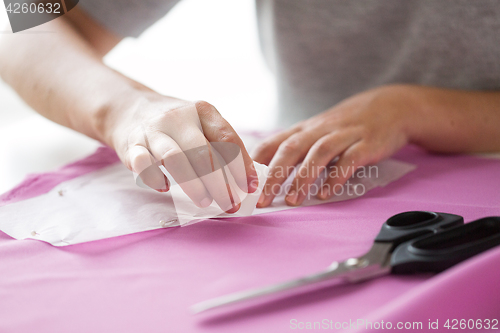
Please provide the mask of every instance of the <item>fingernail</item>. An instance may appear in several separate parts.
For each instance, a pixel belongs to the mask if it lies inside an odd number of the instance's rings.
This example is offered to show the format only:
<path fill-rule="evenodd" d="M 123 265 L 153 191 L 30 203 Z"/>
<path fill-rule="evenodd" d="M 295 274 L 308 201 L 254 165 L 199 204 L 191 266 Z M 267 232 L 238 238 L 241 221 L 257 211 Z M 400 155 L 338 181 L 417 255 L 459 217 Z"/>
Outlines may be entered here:
<path fill-rule="evenodd" d="M 164 193 L 169 191 L 169 182 L 166 176 L 164 174 L 164 179 L 165 185 L 160 188 L 161 189 L 157 189 L 158 192 Z"/>
<path fill-rule="evenodd" d="M 247 181 L 248 187 L 248 193 L 254 193 L 258 188 L 258 178 L 256 177 L 249 177 Z"/>
<path fill-rule="evenodd" d="M 170 184 L 167 177 L 164 175 L 164 178 L 166 190 L 167 191 L 169 190 L 169 186 Z"/>
<path fill-rule="evenodd" d="M 163 185 L 161 188 L 155 190 L 162 193 L 168 192 L 169 191 L 169 187 L 166 183 L 164 187 Z"/>
<path fill-rule="evenodd" d="M 201 200 L 200 204 L 201 208 L 205 208 L 211 205 L 212 202 L 213 201 L 208 198 L 205 198 Z"/>
<path fill-rule="evenodd" d="M 297 205 L 298 193 L 294 190 L 293 190 L 289 192 L 285 199 L 286 200 L 288 204 L 293 205 Z"/>
<path fill-rule="evenodd" d="M 265 200 L 265 198 L 264 194 L 261 194 L 261 195 L 258 200 L 258 203 L 256 203 L 260 206 L 262 206 Z"/>
<path fill-rule="evenodd" d="M 231 213 L 229 214 L 235 213 L 240 209 L 241 205 L 242 204 L 237 203 L 239 204 L 234 205 L 230 210 L 226 211 L 226 213 Z"/>

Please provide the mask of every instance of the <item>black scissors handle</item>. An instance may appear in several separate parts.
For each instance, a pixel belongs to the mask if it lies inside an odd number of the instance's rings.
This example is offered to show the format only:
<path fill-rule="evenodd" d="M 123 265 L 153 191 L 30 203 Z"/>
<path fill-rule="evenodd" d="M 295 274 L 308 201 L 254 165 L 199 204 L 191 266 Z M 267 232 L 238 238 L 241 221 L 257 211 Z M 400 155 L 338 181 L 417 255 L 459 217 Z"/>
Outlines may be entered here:
<path fill-rule="evenodd" d="M 454 265 L 471 257 L 494 247 L 500 244 L 500 217 L 487 217 L 428 236 L 423 236 L 399 245 L 394 251 L 391 258 L 392 273 L 399 274 L 403 274 L 421 272 L 440 272 Z"/>
<path fill-rule="evenodd" d="M 375 239 L 375 242 L 389 243 L 393 244 L 392 250 L 402 243 L 415 238 L 436 233 L 445 229 L 459 225 L 463 225 L 464 221 L 462 217 L 458 215 L 425 211 L 408 211 L 393 216 L 384 223 L 379 233 Z"/>

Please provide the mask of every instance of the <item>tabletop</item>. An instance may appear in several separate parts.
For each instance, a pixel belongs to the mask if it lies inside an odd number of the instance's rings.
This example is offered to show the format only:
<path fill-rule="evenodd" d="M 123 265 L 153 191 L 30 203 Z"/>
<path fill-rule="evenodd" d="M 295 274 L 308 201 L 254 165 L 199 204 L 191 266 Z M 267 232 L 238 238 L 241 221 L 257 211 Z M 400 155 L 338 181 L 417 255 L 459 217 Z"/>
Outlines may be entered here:
<path fill-rule="evenodd" d="M 282 281 L 318 271 L 335 261 L 362 254 L 368 250 L 384 221 L 396 213 L 411 210 L 424 210 L 453 213 L 464 216 L 466 222 L 489 215 L 500 215 L 500 161 L 481 157 L 429 154 L 415 147 L 406 147 L 394 158 L 418 165 L 416 170 L 383 188 L 378 188 L 357 199 L 254 216 L 206 221 L 187 227 L 156 230 L 59 248 L 34 240 L 17 241 L 0 232 L 0 332 L 138 332 L 283 332 L 304 328 L 361 331 L 390 323 L 391 327 L 410 325 L 413 331 L 428 329 L 429 325 L 438 325 L 439 331 L 445 331 L 446 322 L 473 319 L 475 332 L 478 320 L 497 320 L 500 313 L 498 281 L 500 277 L 500 248 L 493 249 L 437 275 L 387 276 L 358 284 L 333 285 L 307 293 L 290 296 L 261 305 L 212 315 L 192 316 L 187 309 L 197 302 L 232 292 Z M 0 196 L 0 203 L 5 205 L 35 195 L 42 182 L 46 187 L 65 179 L 118 161 L 111 155 L 86 160 L 86 165 L 76 163 L 58 171 L 31 176 L 15 191 Z"/>

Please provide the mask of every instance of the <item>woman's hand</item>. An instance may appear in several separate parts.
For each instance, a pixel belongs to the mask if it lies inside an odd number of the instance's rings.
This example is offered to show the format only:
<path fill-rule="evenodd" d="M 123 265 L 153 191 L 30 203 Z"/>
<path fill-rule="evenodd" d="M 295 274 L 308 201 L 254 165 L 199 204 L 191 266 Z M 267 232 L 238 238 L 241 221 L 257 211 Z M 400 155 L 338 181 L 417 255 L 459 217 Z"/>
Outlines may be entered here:
<path fill-rule="evenodd" d="M 302 162 L 287 194 L 285 200 L 288 205 L 300 205 L 308 194 L 310 188 L 322 170 L 328 166 L 333 159 L 339 157 L 335 165 L 338 172 L 329 174 L 317 196 L 321 199 L 327 199 L 333 195 L 333 190 L 336 184 L 343 185 L 358 167 L 376 163 L 381 160 L 388 157 L 406 144 L 410 139 L 411 127 L 418 125 L 414 121 L 416 110 L 412 101 L 415 96 L 410 86 L 386 86 L 355 95 L 323 113 L 302 122 L 268 139 L 257 148 L 254 158 L 257 162 L 269 165 L 270 173 L 267 182 L 259 199 L 258 207 L 267 207 L 281 189 L 281 185 L 287 178 L 295 165 Z"/>
<path fill-rule="evenodd" d="M 160 95 L 143 85 L 106 66 L 101 58 L 122 39 L 76 8 L 62 18 L 48 22 L 41 28 L 57 32 L 53 34 L 33 34 L 20 38 L 4 35 L 0 41 L 0 74 L 23 98 L 34 109 L 47 118 L 102 142 L 115 149 L 123 163 L 131 170 L 135 171 L 147 185 L 161 191 L 168 191 L 169 185 L 159 168 L 152 164 L 162 163 L 188 196 L 200 207 L 205 207 L 215 200 L 223 211 L 234 212 L 239 209 L 239 199 L 234 187 L 238 187 L 247 192 L 255 191 L 258 180 L 251 160 L 241 140 L 232 128 L 211 105 L 205 102 L 191 103 Z M 221 165 L 226 165 L 237 185 L 232 186 L 232 180 Z M 227 143 L 209 145 L 206 141 Z M 222 147 L 232 147 L 229 152 Z M 239 154 L 234 160 L 235 152 Z"/>
<path fill-rule="evenodd" d="M 161 163 L 198 207 L 207 207 L 214 199 L 222 210 L 233 213 L 239 209 L 241 200 L 237 197 L 235 189 L 227 185 L 227 175 L 221 172 L 212 172 L 222 168 L 218 161 L 225 160 L 238 187 L 249 194 L 257 189 L 258 178 L 251 159 L 239 137 L 234 130 L 212 105 L 206 102 L 188 102 L 152 93 L 146 95 L 125 97 L 120 105 L 108 113 L 100 126 L 104 136 L 104 141 L 114 148 L 122 161 L 128 168 L 138 174 L 146 185 L 161 192 L 169 191 L 169 182 L 157 166 Z M 217 145 L 217 150 L 207 142 L 221 142 L 229 144 L 229 148 L 220 149 L 221 145 Z M 238 154 L 237 161 L 230 164 Z"/>

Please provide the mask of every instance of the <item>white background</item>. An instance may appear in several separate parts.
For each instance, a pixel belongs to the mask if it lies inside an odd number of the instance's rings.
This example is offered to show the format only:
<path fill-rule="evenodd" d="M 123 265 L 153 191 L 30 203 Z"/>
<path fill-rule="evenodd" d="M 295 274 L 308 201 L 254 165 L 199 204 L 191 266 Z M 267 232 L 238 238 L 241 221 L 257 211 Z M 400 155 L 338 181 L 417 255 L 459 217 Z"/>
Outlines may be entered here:
<path fill-rule="evenodd" d="M 149 29 L 138 39 L 126 39 L 105 58 L 107 64 L 162 93 L 190 100 L 205 100 L 215 105 L 226 119 L 240 132 L 251 130 L 268 130 L 275 126 L 275 90 L 272 76 L 262 58 L 259 47 L 255 15 L 254 0 L 183 0 L 163 19 Z M 38 115 L 25 105 L 7 85 L 0 80 L 0 193 L 5 192 L 23 179 L 26 174 L 51 170 L 90 154 L 99 144 L 73 131 L 52 123 Z M 0 35 L 10 33 L 5 7 L 0 4 Z"/>

